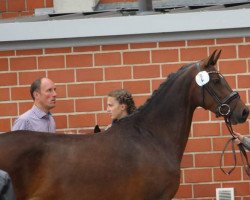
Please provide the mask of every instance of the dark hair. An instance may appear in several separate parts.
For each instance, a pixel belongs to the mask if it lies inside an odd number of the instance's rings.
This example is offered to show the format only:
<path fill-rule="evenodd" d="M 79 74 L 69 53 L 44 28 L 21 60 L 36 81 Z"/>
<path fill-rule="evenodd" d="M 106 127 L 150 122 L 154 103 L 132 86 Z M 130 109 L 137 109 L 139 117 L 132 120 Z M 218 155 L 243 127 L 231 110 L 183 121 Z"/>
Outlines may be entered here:
<path fill-rule="evenodd" d="M 132 96 L 131 93 L 130 94 L 127 90 L 121 89 L 117 89 L 119 90 L 114 90 L 109 93 L 108 94 L 109 97 L 114 97 L 120 104 L 124 104 L 127 105 L 127 113 L 130 114 L 131 114 L 136 111 L 136 107 Z"/>
<path fill-rule="evenodd" d="M 31 84 L 30 89 L 30 94 L 33 100 L 35 100 L 33 92 L 34 94 L 34 91 L 36 91 L 40 90 L 41 84 L 41 80 L 42 82 L 43 77 L 37 79 Z"/>

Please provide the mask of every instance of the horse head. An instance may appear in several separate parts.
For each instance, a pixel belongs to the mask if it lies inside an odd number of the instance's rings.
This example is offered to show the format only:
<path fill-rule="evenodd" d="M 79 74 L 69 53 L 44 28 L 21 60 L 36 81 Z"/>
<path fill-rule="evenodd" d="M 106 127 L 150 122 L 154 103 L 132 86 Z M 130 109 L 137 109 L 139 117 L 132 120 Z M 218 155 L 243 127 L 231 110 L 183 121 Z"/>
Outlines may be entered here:
<path fill-rule="evenodd" d="M 247 107 L 240 98 L 239 94 L 231 89 L 229 85 L 223 76 L 216 68 L 216 64 L 220 56 L 221 52 L 216 50 L 207 58 L 203 60 L 199 63 L 197 65 L 198 72 L 195 79 L 198 88 L 200 93 L 199 98 L 199 106 L 200 106 L 213 112 L 216 114 L 216 117 L 223 117 L 229 122 L 233 124 L 242 123 L 246 121 L 249 113 L 249 111 Z"/>

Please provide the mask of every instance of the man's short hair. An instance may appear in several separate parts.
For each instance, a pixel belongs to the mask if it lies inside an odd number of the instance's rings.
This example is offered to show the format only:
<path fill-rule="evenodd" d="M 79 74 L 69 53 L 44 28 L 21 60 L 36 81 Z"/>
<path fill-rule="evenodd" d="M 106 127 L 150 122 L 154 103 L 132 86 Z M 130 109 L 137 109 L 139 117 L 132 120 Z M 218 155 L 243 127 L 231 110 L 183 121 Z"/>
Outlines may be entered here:
<path fill-rule="evenodd" d="M 43 77 L 37 79 L 31 84 L 30 89 L 30 94 L 33 100 L 35 100 L 34 93 L 36 91 L 40 90 L 41 84 Z"/>

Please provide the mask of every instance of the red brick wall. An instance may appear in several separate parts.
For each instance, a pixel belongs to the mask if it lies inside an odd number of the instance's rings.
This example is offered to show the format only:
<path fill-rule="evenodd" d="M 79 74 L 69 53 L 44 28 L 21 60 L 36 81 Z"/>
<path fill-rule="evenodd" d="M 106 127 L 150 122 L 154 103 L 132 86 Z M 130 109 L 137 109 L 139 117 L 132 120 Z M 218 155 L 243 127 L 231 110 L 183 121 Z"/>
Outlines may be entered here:
<path fill-rule="evenodd" d="M 3 18 L 3 19 L 8 18 L 16 17 L 21 16 L 33 15 L 36 8 L 48 8 L 53 7 L 53 0 L 0 0 L 0 19 Z M 138 0 L 100 0 L 99 3 L 108 3 L 127 2 L 134 2 Z"/>
<path fill-rule="evenodd" d="M 150 43 L 95 46 L 30 50 L 0 51 L 0 132 L 9 131 L 14 119 L 31 107 L 32 103 L 29 93 L 29 85 L 36 78 L 40 76 L 48 76 L 57 84 L 58 97 L 57 106 L 53 111 L 56 120 L 58 131 L 85 133 L 91 132 L 95 123 L 104 127 L 111 122 L 106 113 L 106 94 L 111 90 L 123 87 L 129 90 L 133 93 L 137 106 L 141 105 L 159 85 L 169 73 L 176 71 L 179 67 L 187 63 L 205 58 L 215 49 L 222 49 L 222 54 L 218 63 L 219 70 L 223 73 L 233 89 L 238 90 L 244 102 L 250 106 L 250 38 L 231 38 L 229 39 L 220 39 Z M 229 136 L 227 129 L 222 119 L 216 119 L 214 114 L 199 108 L 195 113 L 189 139 L 182 164 L 181 185 L 176 197 L 178 199 L 215 199 L 215 187 L 235 187 L 236 200 L 250 199 L 250 190 L 249 179 L 242 170 L 240 159 L 234 172 L 229 176 L 224 175 L 219 168 L 219 161 L 222 149 Z M 249 119 L 245 124 L 234 126 L 235 130 L 245 134 L 249 134 Z M 230 154 L 226 153 L 225 161 L 227 165 L 231 166 L 232 158 Z"/>

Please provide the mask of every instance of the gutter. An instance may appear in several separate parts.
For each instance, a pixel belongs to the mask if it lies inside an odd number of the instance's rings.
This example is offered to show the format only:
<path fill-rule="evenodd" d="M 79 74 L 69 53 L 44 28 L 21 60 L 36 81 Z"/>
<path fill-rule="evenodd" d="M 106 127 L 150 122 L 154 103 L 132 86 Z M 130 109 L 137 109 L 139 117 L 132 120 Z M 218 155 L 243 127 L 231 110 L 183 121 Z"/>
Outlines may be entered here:
<path fill-rule="evenodd" d="M 22 22 L 0 23 L 0 50 L 30 49 L 39 48 L 82 46 L 96 45 L 150 42 L 163 41 L 173 41 L 199 39 L 224 38 L 235 37 L 244 37 L 250 35 L 250 9 L 240 9 L 236 10 L 211 11 L 201 12 L 182 13 L 170 14 L 159 14 L 128 16 L 93 18 L 47 21 L 27 22 Z"/>

